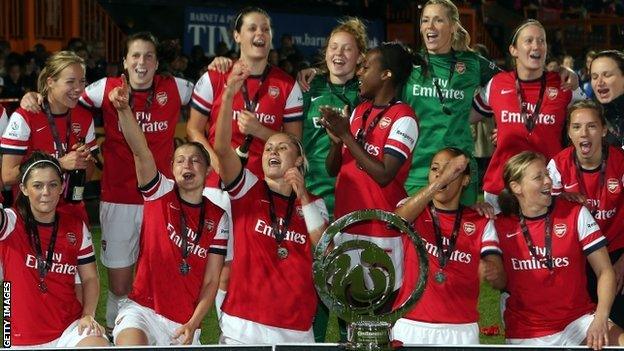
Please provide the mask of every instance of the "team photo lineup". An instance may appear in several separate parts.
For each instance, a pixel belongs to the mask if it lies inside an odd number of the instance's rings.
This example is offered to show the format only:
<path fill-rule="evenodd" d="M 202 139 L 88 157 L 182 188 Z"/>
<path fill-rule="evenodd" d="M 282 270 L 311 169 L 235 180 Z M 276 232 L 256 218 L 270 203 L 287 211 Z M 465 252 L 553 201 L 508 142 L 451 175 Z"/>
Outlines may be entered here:
<path fill-rule="evenodd" d="M 314 250 L 333 221 L 357 210 L 378 209 L 399 215 L 421 237 L 429 267 L 424 291 L 416 304 L 392 326 L 392 338 L 406 345 L 478 345 L 483 332 L 479 311 L 480 291 L 486 288 L 497 292 L 496 313 L 500 315 L 501 342 L 529 347 L 586 345 L 590 349 L 624 345 L 624 47 L 588 51 L 581 69 L 551 61 L 551 38 L 542 22 L 528 18 L 510 29 L 505 43 L 510 65 L 497 64 L 470 37 L 452 0 L 428 0 L 419 8 L 419 48 L 393 40 L 371 47 L 365 19 L 341 16 L 327 36 L 317 63 L 307 67 L 285 63 L 273 46 L 275 24 L 264 7 L 239 7 L 230 25 L 234 52 L 195 62 L 198 74 L 175 74 L 178 66 L 161 58 L 161 43 L 150 31 L 128 33 L 119 67 L 100 66 L 96 75 L 85 48 L 79 45 L 28 59 L 42 63 L 40 69 L 28 73 L 32 88 L 17 90 L 11 72 L 22 68 L 4 56 L 1 62 L 0 97 L 16 100 L 11 112 L 0 103 L 1 182 L 5 206 L 0 209 L 0 259 L 5 297 L 10 292 L 10 334 L 2 346 L 23 348 L 199 345 L 205 319 L 216 313 L 217 344 L 246 345 L 324 342 L 333 313 L 318 297 L 313 274 Z M 397 269 L 388 310 L 402 306 L 417 284 L 418 253 L 406 234 L 384 223 L 372 221 L 349 225 L 332 239 L 335 247 L 353 240 L 372 242 L 384 251 Z M 88 218 L 84 185 L 99 175 L 99 226 Z M 187 115 L 182 143 L 175 128 Z M 346 338 L 346 322 L 337 320 L 341 342 Z M 103 142 L 96 137 L 97 128 L 103 130 Z"/>

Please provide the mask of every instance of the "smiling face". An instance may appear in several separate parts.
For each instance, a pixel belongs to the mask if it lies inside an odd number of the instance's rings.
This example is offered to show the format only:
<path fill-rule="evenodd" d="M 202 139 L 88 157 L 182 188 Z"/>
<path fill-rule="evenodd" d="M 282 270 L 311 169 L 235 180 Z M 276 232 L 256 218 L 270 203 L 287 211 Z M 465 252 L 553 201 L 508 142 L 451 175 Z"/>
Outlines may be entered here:
<path fill-rule="evenodd" d="M 123 62 L 124 68 L 127 69 L 129 82 L 132 88 L 137 89 L 147 89 L 151 87 L 154 76 L 158 67 L 158 62 L 156 48 L 152 42 L 138 39 L 128 43 L 128 52 Z"/>
<path fill-rule="evenodd" d="M 271 47 L 272 37 L 271 24 L 269 18 L 262 14 L 257 12 L 251 12 L 244 15 L 242 21 L 240 31 L 234 31 L 234 39 L 236 43 L 240 45 L 241 58 L 252 59 L 252 60 L 267 59 Z"/>
<path fill-rule="evenodd" d="M 290 137 L 283 133 L 277 133 L 270 137 L 265 144 L 262 156 L 262 165 L 265 177 L 271 179 L 276 180 L 282 178 L 287 170 L 293 167 L 300 167 L 303 163 L 303 159 L 299 154 L 298 146 L 294 144 Z"/>
<path fill-rule="evenodd" d="M 84 91 L 85 87 L 85 72 L 83 66 L 77 63 L 73 63 L 65 68 L 54 78 L 48 77 L 47 81 L 48 91 L 48 99 L 53 108 L 57 110 L 61 110 L 75 107 L 79 98 Z"/>
<path fill-rule="evenodd" d="M 545 164 L 544 160 L 540 159 L 535 159 L 526 167 L 520 180 L 511 182 L 510 187 L 513 193 L 518 199 L 521 208 L 524 214 L 542 212 L 549 207 L 552 201 L 551 191 L 552 187 L 552 182 Z"/>
<path fill-rule="evenodd" d="M 568 131 L 568 135 L 575 148 L 577 157 L 582 164 L 593 165 L 600 163 L 602 152 L 602 139 L 606 136 L 607 130 L 601 121 L 598 111 L 588 108 L 582 108 L 573 111 L 570 116 L 570 121 Z"/>
<path fill-rule="evenodd" d="M 352 35 L 346 32 L 336 32 L 330 37 L 325 56 L 325 60 L 331 77 L 343 78 L 347 80 L 352 78 L 354 76 L 358 60 L 361 54 L 358 48 L 356 40 Z"/>
<path fill-rule="evenodd" d="M 516 37 L 515 43 L 509 46 L 510 55 L 515 58 L 516 67 L 519 74 L 525 74 L 529 77 L 523 79 L 531 79 L 536 75 L 541 76 L 543 69 L 544 71 L 547 50 L 546 35 L 542 27 L 534 24 L 529 24 L 520 30 Z"/>
<path fill-rule="evenodd" d="M 378 50 L 373 49 L 368 52 L 365 57 L 363 63 L 358 71 L 358 75 L 360 87 L 360 96 L 365 99 L 373 99 L 379 90 L 382 88 L 384 76 L 384 71 L 388 72 L 390 71 L 382 69 L 381 54 Z"/>
<path fill-rule="evenodd" d="M 457 208 L 462 192 L 463 188 L 469 184 L 470 178 L 468 174 L 463 174 L 435 193 L 433 200 L 436 207 L 441 208 L 450 208 L 452 209 Z M 449 150 L 445 150 L 436 154 L 433 158 L 430 167 L 428 177 L 429 183 L 433 182 L 441 175 L 444 168 L 454 156 Z"/>
<path fill-rule="evenodd" d="M 57 170 L 51 167 L 32 168 L 28 173 L 27 178 L 25 183 L 19 184 L 23 195 L 27 197 L 30 203 L 31 210 L 34 216 L 38 221 L 47 222 L 50 218 L 54 218 L 54 214 L 62 191 L 62 183 Z"/>
<path fill-rule="evenodd" d="M 448 15 L 448 11 L 443 5 L 437 4 L 432 4 L 425 7 L 422 14 L 420 25 L 420 32 L 424 43 L 429 53 L 434 54 L 442 54 L 450 52 L 452 47 L 452 37 L 456 27 L 452 22 Z"/>
<path fill-rule="evenodd" d="M 614 99 L 624 94 L 624 74 L 613 59 L 608 57 L 600 57 L 593 60 L 591 64 L 591 84 L 596 97 L 600 103 L 605 104 L 610 102 Z"/>
<path fill-rule="evenodd" d="M 208 171 L 208 166 L 205 157 L 197 147 L 192 145 L 184 145 L 179 147 L 175 150 L 173 158 L 172 171 L 175 181 L 179 188 L 189 191 L 204 187 L 205 178 Z"/>

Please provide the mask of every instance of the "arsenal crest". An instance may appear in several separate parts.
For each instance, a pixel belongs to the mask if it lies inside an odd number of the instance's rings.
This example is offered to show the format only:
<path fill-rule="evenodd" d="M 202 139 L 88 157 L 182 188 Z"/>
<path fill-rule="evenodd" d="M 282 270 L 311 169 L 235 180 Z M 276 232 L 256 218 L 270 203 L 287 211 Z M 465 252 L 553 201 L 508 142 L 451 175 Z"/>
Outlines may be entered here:
<path fill-rule="evenodd" d="M 71 124 L 73 134 L 77 136 L 80 135 L 82 128 L 80 124 L 81 123 L 78 123 L 72 122 L 72 126 Z"/>
<path fill-rule="evenodd" d="M 164 106 L 167 102 L 168 100 L 168 96 L 166 92 L 162 91 L 156 94 L 156 99 L 160 106 Z"/>
<path fill-rule="evenodd" d="M 553 228 L 554 232 L 557 237 L 561 238 L 565 235 L 567 230 L 567 226 L 564 224 L 555 224 Z"/>
<path fill-rule="evenodd" d="M 620 191 L 619 186 L 619 182 L 617 179 L 613 178 L 609 178 L 607 181 L 607 188 L 609 192 L 613 194 L 621 192 Z"/>
<path fill-rule="evenodd" d="M 271 96 L 273 98 L 277 98 L 279 95 L 279 88 L 274 86 L 269 86 L 268 90 L 269 96 Z"/>
<path fill-rule="evenodd" d="M 470 222 L 465 222 L 463 225 L 463 229 L 466 234 L 467 235 L 469 236 L 475 233 L 476 227 L 474 223 Z"/>
<path fill-rule="evenodd" d="M 70 232 L 66 234 L 66 237 L 68 242 L 71 246 L 75 246 L 76 242 L 76 235 L 74 233 Z"/>
<path fill-rule="evenodd" d="M 380 120 L 379 125 L 380 129 L 384 129 L 388 127 L 391 123 L 391 119 L 389 117 L 385 116 Z"/>
<path fill-rule="evenodd" d="M 466 68 L 466 66 L 464 62 L 456 62 L 455 67 L 455 71 L 459 74 L 463 74 L 465 72 Z"/>
<path fill-rule="evenodd" d="M 554 87 L 549 87 L 547 91 L 547 95 L 550 100 L 554 100 L 557 97 L 558 93 L 558 89 Z"/>

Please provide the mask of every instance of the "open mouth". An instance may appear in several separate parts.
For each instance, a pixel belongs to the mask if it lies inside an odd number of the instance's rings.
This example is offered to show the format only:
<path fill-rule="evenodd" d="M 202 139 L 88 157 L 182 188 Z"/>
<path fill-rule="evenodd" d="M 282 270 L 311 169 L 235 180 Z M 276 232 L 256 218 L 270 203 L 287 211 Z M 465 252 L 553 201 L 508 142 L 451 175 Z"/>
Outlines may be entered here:
<path fill-rule="evenodd" d="M 580 143 L 579 142 L 579 146 L 581 153 L 585 155 L 589 153 L 591 150 L 592 143 L 588 141 L 584 141 Z"/>
<path fill-rule="evenodd" d="M 146 75 L 148 71 L 147 69 L 143 68 L 137 68 L 136 67 L 135 72 L 139 78 L 144 78 Z"/>
<path fill-rule="evenodd" d="M 536 60 L 537 60 L 541 59 L 542 55 L 539 53 L 530 53 L 529 56 L 529 58 Z"/>
<path fill-rule="evenodd" d="M 255 39 L 252 43 L 252 45 L 256 47 L 263 48 L 266 46 L 266 41 L 262 38 L 258 38 L 260 39 Z"/>
<path fill-rule="evenodd" d="M 549 187 L 550 188 L 546 188 L 539 192 L 543 195 L 547 196 L 551 196 L 551 188 Z"/>
<path fill-rule="evenodd" d="M 183 179 L 188 181 L 194 179 L 196 175 L 191 172 L 186 172 L 182 174 Z"/>
<path fill-rule="evenodd" d="M 426 37 L 427 41 L 432 41 L 436 40 L 439 36 L 439 34 L 434 32 L 429 32 L 431 33 L 427 33 L 425 37 Z"/>
<path fill-rule="evenodd" d="M 347 63 L 346 62 L 345 60 L 340 58 L 337 58 L 332 60 L 333 65 L 336 66 L 342 67 L 343 66 Z"/>
<path fill-rule="evenodd" d="M 596 91 L 598 95 L 603 95 L 601 96 L 607 95 L 610 91 L 610 89 L 608 88 L 598 88 Z"/>
<path fill-rule="evenodd" d="M 270 158 L 268 162 L 269 167 L 279 167 L 281 165 L 281 161 L 279 159 L 275 158 Z"/>

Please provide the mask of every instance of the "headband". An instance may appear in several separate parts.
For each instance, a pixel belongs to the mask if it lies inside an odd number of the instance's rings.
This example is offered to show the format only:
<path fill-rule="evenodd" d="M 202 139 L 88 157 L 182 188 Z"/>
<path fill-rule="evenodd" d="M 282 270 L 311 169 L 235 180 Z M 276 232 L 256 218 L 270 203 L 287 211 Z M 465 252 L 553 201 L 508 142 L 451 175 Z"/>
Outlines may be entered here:
<path fill-rule="evenodd" d="M 25 183 L 25 181 L 26 177 L 33 167 L 39 164 L 46 163 L 48 163 L 52 165 L 58 170 L 59 174 L 62 174 L 61 168 L 54 162 L 50 160 L 38 160 L 33 163 L 25 170 L 21 180 L 21 183 Z"/>
<path fill-rule="evenodd" d="M 519 26 L 514 33 L 512 37 L 511 44 L 512 45 L 514 45 L 521 30 L 525 28 L 530 25 L 536 25 L 542 28 L 543 28 L 543 26 L 539 21 L 532 19 L 528 19 L 528 20 Z"/>

